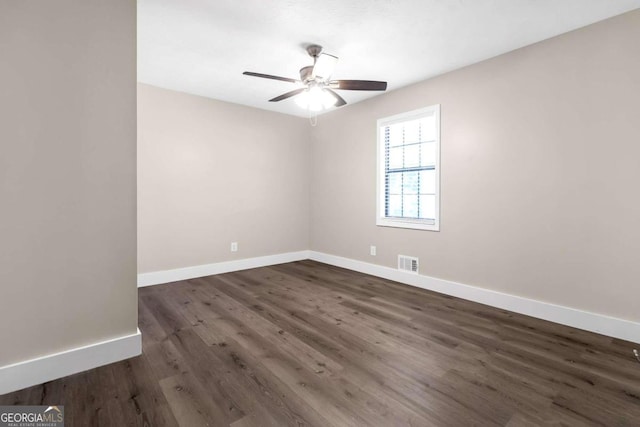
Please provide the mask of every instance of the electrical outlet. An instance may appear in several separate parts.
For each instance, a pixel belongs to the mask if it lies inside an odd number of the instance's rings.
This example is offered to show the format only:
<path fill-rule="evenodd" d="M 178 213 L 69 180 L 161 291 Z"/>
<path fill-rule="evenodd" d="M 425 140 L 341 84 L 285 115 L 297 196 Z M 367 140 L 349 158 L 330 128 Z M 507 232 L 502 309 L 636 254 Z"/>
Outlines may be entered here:
<path fill-rule="evenodd" d="M 231 249 L 230 247 L 231 252 L 237 252 L 238 250 L 238 243 L 236 242 L 231 242 Z"/>
<path fill-rule="evenodd" d="M 376 256 L 377 252 L 376 246 L 370 246 L 370 255 L 372 256 Z"/>

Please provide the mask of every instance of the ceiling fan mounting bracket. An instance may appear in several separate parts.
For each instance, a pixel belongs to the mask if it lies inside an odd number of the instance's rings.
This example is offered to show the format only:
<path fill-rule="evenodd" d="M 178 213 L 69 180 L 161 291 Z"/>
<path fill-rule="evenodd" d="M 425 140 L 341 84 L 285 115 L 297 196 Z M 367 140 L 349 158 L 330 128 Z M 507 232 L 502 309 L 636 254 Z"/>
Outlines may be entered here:
<path fill-rule="evenodd" d="M 314 59 L 318 57 L 322 51 L 322 46 L 314 44 L 307 46 L 306 50 L 309 55 L 314 58 Z"/>

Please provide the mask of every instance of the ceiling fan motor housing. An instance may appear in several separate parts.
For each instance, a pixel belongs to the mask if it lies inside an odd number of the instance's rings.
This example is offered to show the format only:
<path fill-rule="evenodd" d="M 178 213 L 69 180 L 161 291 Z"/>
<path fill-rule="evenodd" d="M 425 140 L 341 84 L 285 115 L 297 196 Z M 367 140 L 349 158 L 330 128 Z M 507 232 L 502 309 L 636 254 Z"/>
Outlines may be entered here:
<path fill-rule="evenodd" d="M 313 80 L 312 75 L 314 66 L 306 66 L 300 69 L 300 78 L 302 82 L 306 83 L 309 81 Z"/>

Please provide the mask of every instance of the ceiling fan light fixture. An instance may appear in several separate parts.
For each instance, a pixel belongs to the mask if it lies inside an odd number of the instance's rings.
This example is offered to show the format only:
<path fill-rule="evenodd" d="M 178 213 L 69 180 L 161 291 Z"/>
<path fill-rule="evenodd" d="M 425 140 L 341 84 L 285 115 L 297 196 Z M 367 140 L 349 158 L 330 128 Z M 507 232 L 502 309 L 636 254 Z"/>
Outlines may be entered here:
<path fill-rule="evenodd" d="M 315 112 L 330 108 L 336 104 L 337 100 L 333 95 L 322 88 L 318 86 L 312 86 L 296 97 L 296 103 L 301 107 Z"/>
<path fill-rule="evenodd" d="M 294 97 L 297 104 L 301 107 L 312 112 L 316 112 L 331 108 L 333 106 L 341 107 L 347 104 L 346 100 L 333 90 L 378 91 L 385 91 L 388 84 L 384 81 L 354 80 L 330 80 L 338 60 L 337 56 L 323 53 L 321 45 L 309 45 L 306 49 L 308 54 L 313 58 L 313 65 L 302 67 L 299 72 L 300 76 L 299 80 L 274 75 L 245 71 L 244 75 L 287 82 L 296 84 L 298 88 L 272 98 L 268 102 L 279 102 Z"/>

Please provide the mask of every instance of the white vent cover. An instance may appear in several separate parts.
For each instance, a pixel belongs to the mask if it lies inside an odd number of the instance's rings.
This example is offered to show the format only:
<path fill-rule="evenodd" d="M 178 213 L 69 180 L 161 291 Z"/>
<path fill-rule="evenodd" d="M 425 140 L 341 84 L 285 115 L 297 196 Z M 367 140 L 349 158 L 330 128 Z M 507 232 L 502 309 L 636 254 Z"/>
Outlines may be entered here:
<path fill-rule="evenodd" d="M 404 271 L 418 274 L 418 258 L 401 255 L 398 255 L 398 269 Z"/>

